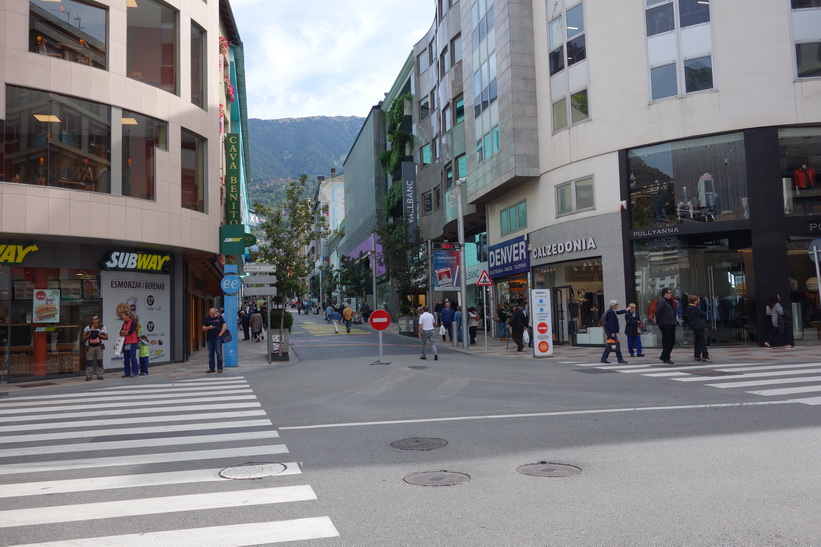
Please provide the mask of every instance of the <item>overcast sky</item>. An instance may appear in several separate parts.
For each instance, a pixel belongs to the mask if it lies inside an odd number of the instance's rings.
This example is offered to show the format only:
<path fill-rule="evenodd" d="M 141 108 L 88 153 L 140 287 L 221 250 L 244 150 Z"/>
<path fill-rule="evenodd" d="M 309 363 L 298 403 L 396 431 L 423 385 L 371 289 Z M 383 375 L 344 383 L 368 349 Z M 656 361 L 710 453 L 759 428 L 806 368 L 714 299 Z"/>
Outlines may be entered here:
<path fill-rule="evenodd" d="M 244 44 L 247 94 L 250 118 L 274 119 L 295 117 L 349 115 L 364 117 L 388 92 L 413 46 L 432 27 L 436 0 L 230 0 L 240 36 Z"/>

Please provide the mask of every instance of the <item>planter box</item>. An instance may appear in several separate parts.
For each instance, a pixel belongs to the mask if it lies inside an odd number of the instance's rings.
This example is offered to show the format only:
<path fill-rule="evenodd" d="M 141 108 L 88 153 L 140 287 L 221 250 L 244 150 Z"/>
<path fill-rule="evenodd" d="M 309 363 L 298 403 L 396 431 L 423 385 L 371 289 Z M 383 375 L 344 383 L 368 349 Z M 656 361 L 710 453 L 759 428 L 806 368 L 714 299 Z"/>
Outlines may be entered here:
<path fill-rule="evenodd" d="M 270 336 L 272 349 L 270 357 L 271 361 L 289 361 L 289 336 L 290 334 L 288 330 L 284 330 L 281 339 L 278 331 L 268 330 L 268 336 Z M 281 345 L 283 350 L 281 355 L 279 354 L 280 347 Z"/>
<path fill-rule="evenodd" d="M 416 336 L 415 327 L 415 321 L 414 317 L 410 316 L 404 316 L 399 318 L 397 322 L 399 327 L 399 334 L 409 336 Z"/>

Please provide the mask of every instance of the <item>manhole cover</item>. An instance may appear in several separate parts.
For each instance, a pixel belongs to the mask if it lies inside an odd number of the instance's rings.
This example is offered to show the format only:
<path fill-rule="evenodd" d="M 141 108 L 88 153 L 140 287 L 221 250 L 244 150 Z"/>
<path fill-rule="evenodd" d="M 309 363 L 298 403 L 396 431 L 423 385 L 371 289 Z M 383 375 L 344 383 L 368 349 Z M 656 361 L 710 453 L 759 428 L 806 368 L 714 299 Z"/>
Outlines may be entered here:
<path fill-rule="evenodd" d="M 738 372 L 720 371 L 712 369 L 699 369 L 697 370 L 691 370 L 683 371 L 692 375 L 703 376 L 720 376 L 741 375 L 742 373 Z"/>
<path fill-rule="evenodd" d="M 402 450 L 407 450 L 428 451 L 446 446 L 448 443 L 445 439 L 437 438 L 408 438 L 391 443 L 392 447 Z"/>
<path fill-rule="evenodd" d="M 242 465 L 226 468 L 219 472 L 219 476 L 226 479 L 235 480 L 254 480 L 274 476 L 284 472 L 287 468 L 284 464 L 278 463 L 250 463 Z"/>
<path fill-rule="evenodd" d="M 516 471 L 525 475 L 543 477 L 565 477 L 580 474 L 582 469 L 573 465 L 548 462 L 539 462 L 539 463 L 523 465 L 518 467 Z"/>
<path fill-rule="evenodd" d="M 409 366 L 405 368 L 407 368 L 413 370 L 423 370 L 428 368 L 428 366 Z"/>
<path fill-rule="evenodd" d="M 426 472 L 414 473 L 403 478 L 404 482 L 414 485 L 425 486 L 449 486 L 463 484 L 470 480 L 470 476 L 462 473 L 446 471 L 441 471 Z"/>

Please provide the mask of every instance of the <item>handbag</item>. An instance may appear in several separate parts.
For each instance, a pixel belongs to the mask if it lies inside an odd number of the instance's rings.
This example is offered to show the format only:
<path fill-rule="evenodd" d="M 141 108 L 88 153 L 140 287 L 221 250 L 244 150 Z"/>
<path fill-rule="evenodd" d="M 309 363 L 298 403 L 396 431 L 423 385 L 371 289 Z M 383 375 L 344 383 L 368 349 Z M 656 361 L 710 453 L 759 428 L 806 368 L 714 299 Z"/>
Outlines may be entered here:
<path fill-rule="evenodd" d="M 226 329 L 221 335 L 223 343 L 227 343 L 231 341 L 232 341 L 232 336 L 230 330 Z"/>
<path fill-rule="evenodd" d="M 616 339 L 608 338 L 607 343 L 607 347 L 612 351 L 619 351 L 620 347 L 620 342 Z"/>
<path fill-rule="evenodd" d="M 118 355 L 122 354 L 124 348 L 125 342 L 125 337 L 123 336 L 119 336 L 116 341 L 114 345 L 113 351 L 115 356 Z"/>

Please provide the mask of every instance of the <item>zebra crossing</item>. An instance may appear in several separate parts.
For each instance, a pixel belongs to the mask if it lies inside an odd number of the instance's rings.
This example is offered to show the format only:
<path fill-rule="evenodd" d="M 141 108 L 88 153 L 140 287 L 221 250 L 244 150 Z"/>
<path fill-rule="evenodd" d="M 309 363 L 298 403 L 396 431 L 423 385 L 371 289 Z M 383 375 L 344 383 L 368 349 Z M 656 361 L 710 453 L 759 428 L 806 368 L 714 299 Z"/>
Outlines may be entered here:
<path fill-rule="evenodd" d="M 706 386 L 721 389 L 741 389 L 750 394 L 767 397 L 788 397 L 787 402 L 811 405 L 821 405 L 821 395 L 804 397 L 803 394 L 821 393 L 821 363 L 817 362 L 782 364 L 775 362 L 753 362 L 724 364 L 710 363 L 695 363 L 678 365 L 660 365 L 652 362 L 647 364 L 621 364 L 605 365 L 594 363 L 579 365 L 596 369 L 655 378 L 662 378 L 684 383 L 702 383 Z"/>
<path fill-rule="evenodd" d="M 317 497 L 311 486 L 304 484 L 298 463 L 282 461 L 288 451 L 244 377 L 227 377 L 180 381 L 167 384 L 129 384 L 79 393 L 24 396 L 0 401 L 0 545 L 167 546 L 196 545 L 250 545 L 332 538 L 340 536 L 330 518 L 316 509 Z M 245 470 L 268 470 L 243 481 Z"/>

